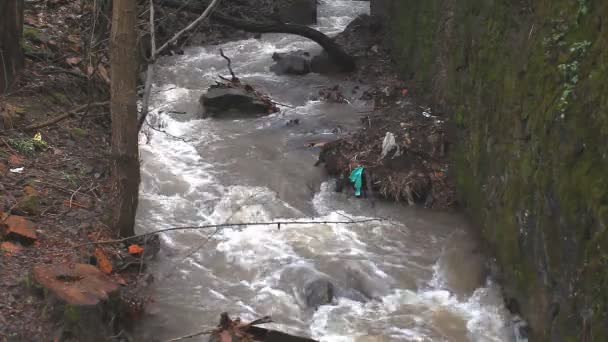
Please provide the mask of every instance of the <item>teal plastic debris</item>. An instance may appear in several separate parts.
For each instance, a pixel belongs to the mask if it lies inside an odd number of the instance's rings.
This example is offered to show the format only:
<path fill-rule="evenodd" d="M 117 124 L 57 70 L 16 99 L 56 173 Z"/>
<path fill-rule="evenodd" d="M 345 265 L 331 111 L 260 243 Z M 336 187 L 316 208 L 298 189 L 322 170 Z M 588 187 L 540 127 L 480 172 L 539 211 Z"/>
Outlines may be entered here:
<path fill-rule="evenodd" d="M 350 175 L 349 180 L 354 184 L 355 190 L 355 195 L 357 196 L 361 196 L 362 184 L 362 179 L 364 168 L 360 166 L 353 170 Z"/>

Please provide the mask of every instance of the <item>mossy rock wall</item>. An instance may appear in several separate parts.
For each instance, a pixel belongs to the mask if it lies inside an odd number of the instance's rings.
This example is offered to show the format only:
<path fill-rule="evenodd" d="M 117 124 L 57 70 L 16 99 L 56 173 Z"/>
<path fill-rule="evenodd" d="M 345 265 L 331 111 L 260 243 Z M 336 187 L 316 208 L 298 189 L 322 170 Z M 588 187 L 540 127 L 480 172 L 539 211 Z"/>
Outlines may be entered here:
<path fill-rule="evenodd" d="M 450 115 L 458 128 L 453 171 L 461 198 L 495 252 L 502 269 L 507 296 L 516 300 L 521 311 L 534 329 L 532 341 L 608 341 L 608 152 L 608 0 L 383 0 L 389 7 L 390 42 L 393 55 L 404 77 L 417 82 L 419 91 L 427 95 L 437 106 Z"/>

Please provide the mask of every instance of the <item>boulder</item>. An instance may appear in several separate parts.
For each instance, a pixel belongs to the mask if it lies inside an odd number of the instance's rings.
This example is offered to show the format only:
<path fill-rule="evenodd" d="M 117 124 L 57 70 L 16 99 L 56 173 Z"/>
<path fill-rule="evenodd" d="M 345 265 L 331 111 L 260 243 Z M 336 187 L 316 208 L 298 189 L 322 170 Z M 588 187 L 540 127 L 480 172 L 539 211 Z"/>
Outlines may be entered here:
<path fill-rule="evenodd" d="M 274 53 L 272 57 L 275 62 L 275 64 L 270 67 L 271 71 L 279 75 L 289 74 L 298 75 L 304 75 L 310 73 L 312 70 L 311 57 L 309 53 L 304 51 L 299 50 L 294 52 L 288 53 Z"/>
<path fill-rule="evenodd" d="M 303 25 L 311 25 L 317 23 L 317 0 L 282 0 L 277 2 L 276 11 L 280 20 L 284 22 Z"/>
<path fill-rule="evenodd" d="M 293 293 L 299 305 L 308 308 L 317 308 L 322 305 L 330 304 L 334 298 L 335 292 L 335 288 L 330 278 L 326 275 L 306 266 L 293 266 L 285 269 L 282 273 L 280 279 L 282 287 Z"/>
<path fill-rule="evenodd" d="M 259 95 L 252 91 L 249 91 L 243 88 L 239 88 L 217 87 L 213 86 L 206 93 L 201 96 L 200 101 L 203 108 L 203 117 L 224 118 L 253 117 L 257 117 L 267 115 L 273 112 L 272 104 L 262 99 Z"/>
<path fill-rule="evenodd" d="M 346 281 L 346 286 L 369 299 L 378 299 L 386 295 L 390 292 L 390 279 L 382 278 L 374 274 L 373 270 L 371 268 L 356 262 L 349 261 L 344 266 Z"/>

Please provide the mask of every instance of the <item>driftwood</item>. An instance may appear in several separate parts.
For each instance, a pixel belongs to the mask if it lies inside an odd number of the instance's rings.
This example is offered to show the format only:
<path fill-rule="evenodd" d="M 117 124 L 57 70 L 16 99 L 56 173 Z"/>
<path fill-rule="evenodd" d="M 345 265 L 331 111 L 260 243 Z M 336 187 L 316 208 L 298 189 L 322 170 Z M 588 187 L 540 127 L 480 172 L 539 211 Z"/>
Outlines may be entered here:
<path fill-rule="evenodd" d="M 175 342 L 184 340 L 203 335 L 210 335 L 209 342 L 250 342 L 254 341 L 267 342 L 318 342 L 309 338 L 300 337 L 273 330 L 257 327 L 257 325 L 268 323 L 273 323 L 269 316 L 247 323 L 242 323 L 239 318 L 232 320 L 227 313 L 222 313 L 220 317 L 220 323 L 216 329 L 202 331 L 197 333 L 169 340 L 168 342 Z"/>
<path fill-rule="evenodd" d="M 354 58 L 344 51 L 344 49 L 331 38 L 319 31 L 304 25 L 290 24 L 274 21 L 270 21 L 260 22 L 238 18 L 228 15 L 217 10 L 211 14 L 211 19 L 223 24 L 239 29 L 250 32 L 259 33 L 282 33 L 299 35 L 314 41 L 322 47 L 327 53 L 330 59 L 344 71 L 349 72 L 356 69 Z M 164 0 L 162 5 L 168 7 L 182 9 L 190 12 L 199 13 L 205 9 L 205 5 L 200 3 L 187 3 L 177 0 Z"/>

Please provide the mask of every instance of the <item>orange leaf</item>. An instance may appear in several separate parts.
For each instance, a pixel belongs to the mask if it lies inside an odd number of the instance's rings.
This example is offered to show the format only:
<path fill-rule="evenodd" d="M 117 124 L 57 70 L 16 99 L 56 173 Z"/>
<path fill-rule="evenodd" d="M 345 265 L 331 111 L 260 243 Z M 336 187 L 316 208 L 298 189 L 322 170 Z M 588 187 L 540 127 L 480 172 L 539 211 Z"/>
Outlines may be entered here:
<path fill-rule="evenodd" d="M 134 255 L 138 255 L 142 253 L 143 253 L 144 249 L 138 245 L 134 244 L 128 247 L 128 250 L 129 254 Z"/>
<path fill-rule="evenodd" d="M 94 253 L 96 258 L 97 258 L 97 264 L 100 270 L 105 273 L 108 274 L 112 273 L 113 268 L 111 263 L 105 254 L 100 248 L 96 248 Z"/>

